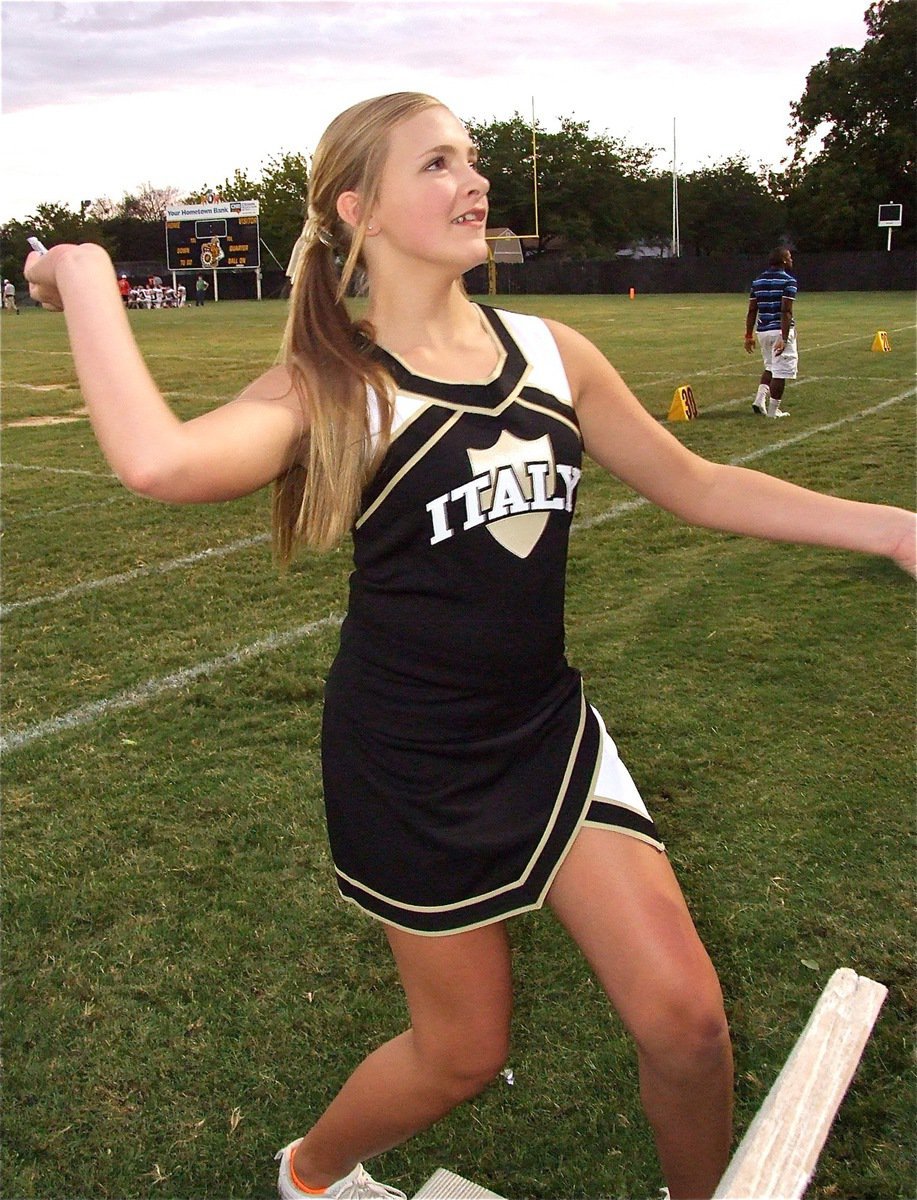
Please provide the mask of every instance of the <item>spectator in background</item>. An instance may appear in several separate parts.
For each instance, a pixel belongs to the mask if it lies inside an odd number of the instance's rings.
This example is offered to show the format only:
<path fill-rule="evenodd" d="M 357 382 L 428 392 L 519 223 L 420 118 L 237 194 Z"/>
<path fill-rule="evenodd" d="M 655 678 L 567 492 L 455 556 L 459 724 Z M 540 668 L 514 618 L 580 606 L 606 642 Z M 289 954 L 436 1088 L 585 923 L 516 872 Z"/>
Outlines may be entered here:
<path fill-rule="evenodd" d="M 209 285 L 205 278 L 201 275 L 198 275 L 195 285 L 195 306 L 202 307 L 204 304 Z"/>
<path fill-rule="evenodd" d="M 795 277 L 788 270 L 793 264 L 791 250 L 781 246 L 771 253 L 767 268 L 752 282 L 746 319 L 745 350 L 751 354 L 756 334 L 764 365 L 757 394 L 751 408 L 755 413 L 773 418 L 785 417 L 790 414 L 779 407 L 787 379 L 796 379 L 798 356 L 793 305 L 798 290 Z"/>
<path fill-rule="evenodd" d="M 16 291 L 15 286 L 10 279 L 4 279 L 3 284 L 3 309 L 14 311 L 18 316 L 19 310 L 16 301 Z"/>
<path fill-rule="evenodd" d="M 125 306 L 129 305 L 128 304 L 131 288 L 127 275 L 123 274 L 119 275 L 118 285 L 119 291 Z"/>

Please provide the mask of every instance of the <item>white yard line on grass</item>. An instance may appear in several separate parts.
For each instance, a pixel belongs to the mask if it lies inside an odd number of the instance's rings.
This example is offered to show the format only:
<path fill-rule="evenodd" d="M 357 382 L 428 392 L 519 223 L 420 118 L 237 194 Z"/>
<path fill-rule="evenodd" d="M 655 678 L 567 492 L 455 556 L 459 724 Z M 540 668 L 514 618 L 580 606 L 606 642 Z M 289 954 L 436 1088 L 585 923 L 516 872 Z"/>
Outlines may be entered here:
<path fill-rule="evenodd" d="M 37 385 L 24 382 L 6 380 L 3 384 L 3 389 L 12 388 L 18 388 L 23 390 L 42 393 L 46 393 L 55 391 L 68 390 L 72 391 L 77 389 L 77 385 L 74 381 L 69 381 L 58 383 Z"/>
<path fill-rule="evenodd" d="M 13 470 L 41 472 L 56 474 L 68 474 L 98 478 L 102 478 L 115 481 L 117 476 L 110 472 L 98 472 L 82 469 L 52 467 L 54 466 L 24 464 L 12 462 L 2 464 L 2 470 Z"/>
<path fill-rule="evenodd" d="M 745 405 L 751 407 L 752 396 L 750 391 L 738 396 L 714 404 L 698 406 L 700 416 L 709 413 L 717 412 Z M 824 382 L 824 377 L 810 376 L 803 379 L 791 381 L 794 391 L 800 387 L 811 383 Z M 660 416 L 656 418 L 660 422 L 665 422 L 668 418 Z M 888 383 L 886 379 L 881 382 Z"/>
<path fill-rule="evenodd" d="M 205 357 L 195 355 L 195 363 L 212 363 L 231 366 L 249 366 L 253 361 L 249 358 L 235 359 L 209 356 Z M 187 350 L 154 350 L 148 349 L 143 352 L 145 359 L 165 359 L 170 360 L 187 358 Z M 33 346 L 9 346 L 4 348 L 4 355 L 18 353 L 33 356 L 36 352 Z M 42 349 L 40 354 L 44 357 L 49 356 L 61 356 L 73 359 L 72 349 L 55 350 L 51 349 Z M 4 381 L 3 386 L 9 386 L 12 381 Z"/>
<path fill-rule="evenodd" d="M 792 403 L 792 397 L 799 388 L 812 384 L 831 383 L 863 383 L 896 384 L 898 380 L 890 380 L 886 377 L 832 376 L 807 375 L 803 378 L 790 381 L 792 392 L 786 393 L 787 402 Z M 699 404 L 699 415 L 722 411 L 744 405 L 751 407 L 752 396 L 750 391 L 741 395 L 711 405 Z M 655 419 L 661 422 L 667 421 L 667 417 L 660 416 Z"/>
<path fill-rule="evenodd" d="M 731 465 L 740 465 L 757 459 L 799 443 L 821 433 L 830 432 L 878 413 L 917 394 L 917 388 L 911 386 L 902 392 L 874 405 L 831 422 L 803 431 L 798 434 L 728 460 Z"/>
<path fill-rule="evenodd" d="M 114 496 L 103 500 L 82 502 L 68 506 L 53 509 L 35 510 L 5 518 L 4 523 L 5 528 L 20 521 L 34 520 L 52 516 L 66 514 L 88 508 L 94 509 L 100 507 L 120 503 L 121 496 Z"/>
<path fill-rule="evenodd" d="M 36 352 L 33 346 L 4 346 L 4 355 L 8 355 L 12 353 L 20 353 L 33 356 Z M 65 350 L 41 349 L 42 356 L 65 356 L 72 359 L 72 352 L 69 348 Z"/>
<path fill-rule="evenodd" d="M 114 712 L 133 708 L 166 693 L 182 689 L 198 679 L 208 677 L 264 654 L 287 647 L 330 628 L 339 627 L 344 617 L 339 614 L 332 614 L 308 624 L 283 632 L 278 632 L 224 655 L 158 678 L 151 679 L 110 697 L 81 706 L 53 719 L 37 723 L 6 735 L 0 741 L 0 751 L 5 752 L 58 733 L 89 724 Z"/>
<path fill-rule="evenodd" d="M 222 546 L 212 547 L 160 563 L 148 565 L 97 579 L 86 580 L 56 592 L 39 595 L 0 606 L 0 616 L 4 617 L 13 612 L 43 603 L 52 603 L 88 593 L 99 589 L 121 585 L 147 576 L 160 574 L 195 566 L 202 562 L 212 561 L 270 540 L 271 534 L 265 533 L 238 540 Z"/>
<path fill-rule="evenodd" d="M 752 374 L 761 367 L 760 355 L 756 349 L 754 354 L 714 368 L 690 372 L 690 379 L 705 378 L 733 373 L 744 376 L 749 367 L 753 368 Z M 803 340 L 800 346 L 800 353 L 803 360 L 810 354 L 814 354 L 844 346 L 848 346 L 868 340 L 862 334 L 829 342 L 817 343 L 809 345 Z M 640 372 L 628 373 L 625 381 L 634 386 L 633 381 L 639 380 L 641 385 L 672 377 L 671 369 L 664 372 Z M 887 330 L 890 336 L 905 332 L 912 333 L 916 327 L 912 323 Z M 808 381 L 804 379 L 797 382 Z"/>
<path fill-rule="evenodd" d="M 146 682 L 108 698 L 78 707 L 56 718 L 34 724 L 8 734 L 0 740 L 0 752 L 12 750 L 63 731 L 93 723 L 113 712 L 135 707 L 168 692 L 179 690 L 195 680 L 208 677 L 260 655 L 294 644 L 327 628 L 340 625 L 343 615 L 334 614 L 284 633 L 275 633 L 225 655 Z M 730 465 L 741 465 L 792 446 L 822 433 L 830 432 L 875 414 L 914 395 L 917 389 L 910 387 L 904 391 L 868 408 L 730 459 Z M 604 513 L 573 522 L 573 532 L 591 528 L 649 504 L 643 497 L 636 497 L 615 505 Z"/>

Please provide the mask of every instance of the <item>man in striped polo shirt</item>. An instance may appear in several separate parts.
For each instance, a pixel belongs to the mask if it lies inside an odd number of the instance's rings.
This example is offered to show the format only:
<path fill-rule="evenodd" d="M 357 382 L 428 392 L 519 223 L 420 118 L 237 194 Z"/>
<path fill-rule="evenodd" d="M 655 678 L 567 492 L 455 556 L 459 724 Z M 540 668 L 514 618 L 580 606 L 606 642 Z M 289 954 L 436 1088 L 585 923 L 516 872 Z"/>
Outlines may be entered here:
<path fill-rule="evenodd" d="M 752 353 L 756 333 L 764 364 L 764 369 L 752 408 L 755 413 L 773 418 L 787 417 L 789 413 L 781 409 L 780 404 L 787 379 L 796 379 L 798 357 L 793 306 L 797 291 L 797 280 L 788 272 L 793 264 L 791 250 L 782 246 L 771 253 L 767 268 L 752 282 L 746 319 L 745 350 Z"/>

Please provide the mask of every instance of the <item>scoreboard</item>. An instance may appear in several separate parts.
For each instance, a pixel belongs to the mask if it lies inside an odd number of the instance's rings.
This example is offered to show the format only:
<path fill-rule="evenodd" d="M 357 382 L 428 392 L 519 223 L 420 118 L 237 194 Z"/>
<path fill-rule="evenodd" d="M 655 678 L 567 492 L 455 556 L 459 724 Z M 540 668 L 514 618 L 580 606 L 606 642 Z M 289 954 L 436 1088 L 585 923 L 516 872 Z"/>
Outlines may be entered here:
<path fill-rule="evenodd" d="M 172 271 L 260 268 L 259 202 L 254 199 L 168 207 L 165 213 L 165 231 L 168 269 Z"/>

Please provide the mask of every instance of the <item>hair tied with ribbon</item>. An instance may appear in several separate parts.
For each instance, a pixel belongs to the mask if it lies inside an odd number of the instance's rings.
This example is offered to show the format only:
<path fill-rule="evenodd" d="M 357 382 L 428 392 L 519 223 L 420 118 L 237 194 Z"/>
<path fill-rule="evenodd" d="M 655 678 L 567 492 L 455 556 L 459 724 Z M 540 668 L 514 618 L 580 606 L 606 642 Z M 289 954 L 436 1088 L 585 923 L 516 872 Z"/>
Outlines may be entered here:
<path fill-rule="evenodd" d="M 306 243 L 311 243 L 317 240 L 327 247 L 333 247 L 333 239 L 332 234 L 323 226 L 315 213 L 310 209 L 303 231 L 303 237 Z"/>

